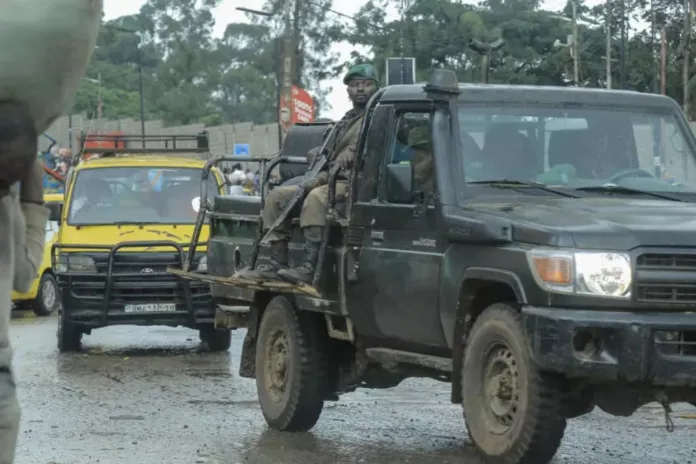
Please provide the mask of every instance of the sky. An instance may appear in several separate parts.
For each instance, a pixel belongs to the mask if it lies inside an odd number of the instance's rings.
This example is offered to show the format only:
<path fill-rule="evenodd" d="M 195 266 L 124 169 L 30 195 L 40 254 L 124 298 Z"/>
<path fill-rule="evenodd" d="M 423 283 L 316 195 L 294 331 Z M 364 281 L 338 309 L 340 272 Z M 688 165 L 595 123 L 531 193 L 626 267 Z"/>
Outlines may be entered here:
<path fill-rule="evenodd" d="M 244 13 L 237 11 L 236 7 L 242 6 L 247 8 L 261 10 L 266 0 L 222 0 L 220 5 L 215 10 L 216 15 L 215 36 L 219 37 L 223 34 L 227 24 L 235 22 L 248 22 L 248 18 Z M 325 117 L 337 120 L 341 118 L 345 112 L 349 110 L 351 106 L 347 98 L 345 89 L 340 78 L 326 81 L 324 86 L 332 89 L 327 98 L 331 108 L 324 109 L 318 117 Z M 111 20 L 121 16 L 134 14 L 138 12 L 145 0 L 104 0 L 105 20 Z M 365 1 L 358 0 L 353 2 L 339 1 L 334 2 L 334 10 L 346 15 L 355 15 Z M 336 43 L 333 48 L 340 56 L 341 61 L 347 60 L 354 47 L 347 43 Z M 566 5 L 566 0 L 544 0 L 542 3 L 544 10 L 559 11 Z M 603 0 L 586 0 L 585 4 L 590 7 L 604 2 Z M 399 13 L 395 10 L 388 12 L 387 19 L 392 20 L 397 18 Z M 343 21 L 351 21 L 346 18 L 338 18 Z M 559 37 L 561 41 L 565 42 L 565 37 Z M 467 1 L 465 3 L 475 3 Z"/>

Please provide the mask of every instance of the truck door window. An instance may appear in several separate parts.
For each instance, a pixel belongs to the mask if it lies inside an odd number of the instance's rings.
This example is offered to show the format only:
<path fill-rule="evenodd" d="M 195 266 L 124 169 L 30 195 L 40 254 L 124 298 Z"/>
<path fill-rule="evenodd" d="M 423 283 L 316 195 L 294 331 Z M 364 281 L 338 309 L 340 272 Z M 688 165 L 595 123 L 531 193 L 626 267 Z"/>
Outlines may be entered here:
<path fill-rule="evenodd" d="M 391 157 L 388 164 L 410 164 L 413 172 L 413 191 L 423 193 L 428 198 L 432 197 L 435 187 L 434 157 L 430 127 L 430 114 L 426 112 L 403 112 L 398 118 Z"/>

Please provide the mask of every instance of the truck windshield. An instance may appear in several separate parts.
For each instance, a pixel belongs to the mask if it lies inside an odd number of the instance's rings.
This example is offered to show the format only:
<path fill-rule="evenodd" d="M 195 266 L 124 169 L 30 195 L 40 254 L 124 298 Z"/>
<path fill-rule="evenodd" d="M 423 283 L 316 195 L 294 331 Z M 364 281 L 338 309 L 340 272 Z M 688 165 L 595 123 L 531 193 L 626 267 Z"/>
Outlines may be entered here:
<path fill-rule="evenodd" d="M 200 205 L 200 188 L 202 169 L 182 168 L 117 167 L 84 169 L 77 173 L 69 204 L 68 225 L 97 225 L 138 223 L 163 224 L 191 224 L 195 222 Z M 215 195 L 219 188 L 214 177 L 211 175 L 208 186 L 209 195 Z"/>
<path fill-rule="evenodd" d="M 465 170 L 465 181 L 470 182 L 501 180 L 536 182 L 551 186 L 582 188 L 615 185 L 646 191 L 696 191 L 696 164 L 693 147 L 689 143 L 683 128 L 673 113 L 628 109 L 624 110 L 593 106 L 581 106 L 570 108 L 531 106 L 472 107 L 467 105 L 459 108 L 459 122 Z"/>

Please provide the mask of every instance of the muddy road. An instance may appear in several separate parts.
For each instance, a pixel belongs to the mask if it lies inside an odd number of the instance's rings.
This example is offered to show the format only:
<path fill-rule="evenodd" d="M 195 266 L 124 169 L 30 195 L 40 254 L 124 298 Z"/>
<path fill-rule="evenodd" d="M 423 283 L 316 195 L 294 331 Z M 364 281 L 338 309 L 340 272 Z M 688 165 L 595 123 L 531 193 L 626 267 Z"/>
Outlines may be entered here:
<path fill-rule="evenodd" d="M 197 332 L 182 329 L 117 327 L 99 330 L 84 338 L 84 353 L 60 356 L 55 343 L 56 319 L 19 318 L 12 321 L 11 336 L 15 352 L 15 365 L 23 414 L 17 464 L 190 464 L 203 463 L 314 464 L 339 463 L 417 464 L 450 463 L 477 464 L 465 440 L 466 434 L 459 407 L 449 403 L 447 386 L 431 381 L 411 380 L 390 391 L 360 391 L 344 396 L 338 403 L 328 403 L 320 422 L 311 434 L 284 434 L 268 431 L 257 405 L 254 382 L 237 376 L 243 332 L 234 333 L 231 352 L 217 355 L 200 351 Z M 696 407 L 677 404 L 673 417 L 677 429 L 671 434 L 666 431 L 664 413 L 658 405 L 650 405 L 629 419 L 614 418 L 598 411 L 570 422 L 563 445 L 554 462 L 573 464 L 696 463 Z"/>

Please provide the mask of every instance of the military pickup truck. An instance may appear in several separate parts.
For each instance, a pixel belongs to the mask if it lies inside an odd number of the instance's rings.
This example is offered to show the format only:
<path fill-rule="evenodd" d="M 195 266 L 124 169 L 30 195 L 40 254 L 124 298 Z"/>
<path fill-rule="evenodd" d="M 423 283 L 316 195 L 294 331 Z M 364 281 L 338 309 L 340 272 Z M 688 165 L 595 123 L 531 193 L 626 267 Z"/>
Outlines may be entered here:
<path fill-rule="evenodd" d="M 218 309 L 216 322 L 220 328 L 248 327 L 243 346 L 241 376 L 256 378 L 260 406 L 269 427 L 283 431 L 309 430 L 317 422 L 325 402 L 357 388 L 391 388 L 407 377 L 427 377 L 451 384 L 451 402 L 461 404 L 471 442 L 487 464 L 549 463 L 561 443 L 567 421 L 598 408 L 616 416 L 629 416 L 645 403 L 660 402 L 668 413 L 671 402 L 696 402 L 696 140 L 681 109 L 667 96 L 594 89 L 460 84 L 449 70 L 436 70 L 425 85 L 390 86 L 379 91 L 368 104 L 347 202 L 336 203 L 330 187 L 329 228 L 312 287 L 283 282 L 243 281 L 233 275 L 244 264 L 254 266 L 265 254 L 258 217 L 265 198 L 218 196 L 198 218 L 209 217 L 208 276 L 185 270 L 171 270 L 185 277 L 210 282 Z M 415 151 L 424 149 L 432 163 L 429 169 L 411 163 Z M 299 230 L 290 248 L 299 263 Z M 194 263 L 195 245 L 188 261 Z"/>

